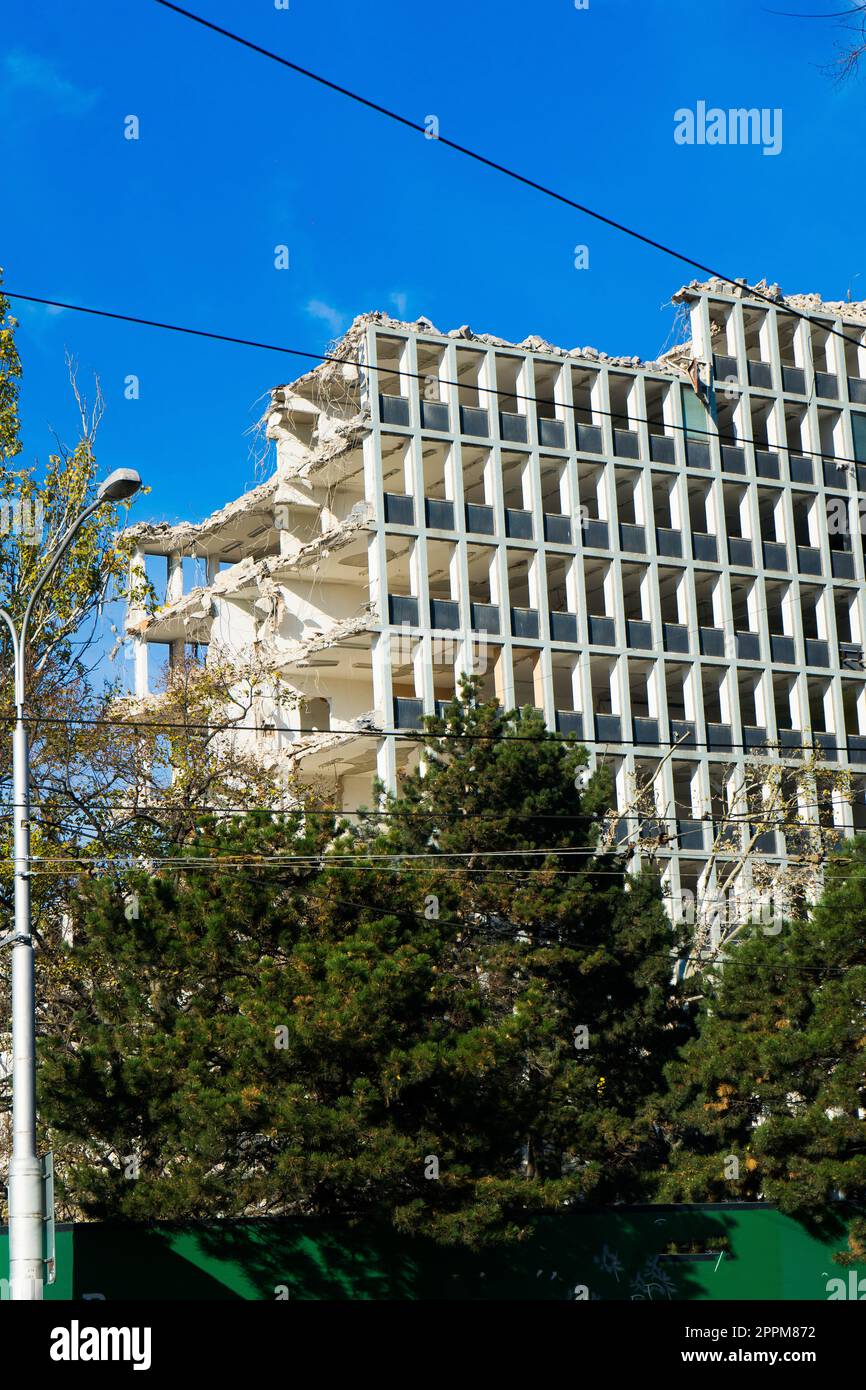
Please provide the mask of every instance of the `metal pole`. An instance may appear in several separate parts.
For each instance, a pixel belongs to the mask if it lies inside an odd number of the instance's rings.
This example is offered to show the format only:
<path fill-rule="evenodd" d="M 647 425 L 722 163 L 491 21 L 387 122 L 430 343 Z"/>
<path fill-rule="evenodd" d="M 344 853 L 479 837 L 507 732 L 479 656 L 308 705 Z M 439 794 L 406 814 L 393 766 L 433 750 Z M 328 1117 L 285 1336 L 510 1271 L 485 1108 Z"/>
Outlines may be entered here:
<path fill-rule="evenodd" d="M 41 1163 L 36 1151 L 36 1070 L 34 960 L 30 915 L 29 749 L 22 704 L 17 702 L 13 749 L 14 881 L 15 938 L 12 944 L 12 1094 L 13 1134 L 8 1187 L 10 1283 L 11 1300 L 41 1300 L 43 1296 L 43 1191 Z M 16 700 L 23 686 L 23 646 L 16 655 Z"/>
<path fill-rule="evenodd" d="M 28 625 L 38 597 L 80 527 L 104 502 L 128 497 L 141 486 L 141 479 L 131 470 L 116 470 L 104 483 L 96 500 L 82 511 L 59 540 L 50 559 L 29 597 L 19 633 L 10 614 L 0 607 L 0 618 L 9 629 L 14 654 L 16 719 L 13 744 L 14 931 L 11 935 L 12 963 L 12 1151 L 9 1167 L 8 1189 L 10 1300 L 35 1301 L 43 1299 L 43 1262 L 44 1200 L 43 1171 L 36 1147 L 36 1011 L 30 893 L 29 744 L 24 720 L 26 644 Z"/>
<path fill-rule="evenodd" d="M 12 1301 L 39 1301 L 43 1299 L 44 1265 L 43 1261 L 44 1197 L 42 1165 L 36 1149 L 36 1012 L 30 890 L 29 744 L 24 719 L 26 636 L 35 601 L 80 526 L 101 504 L 97 501 L 79 515 L 59 542 L 50 561 L 33 590 L 18 633 L 11 615 L 0 608 L 0 615 L 11 633 L 14 657 L 16 719 L 13 742 L 14 931 L 11 938 L 12 1050 L 12 1152 L 9 1165 L 8 1192 L 9 1254 L 10 1269 L 9 1296 Z"/>

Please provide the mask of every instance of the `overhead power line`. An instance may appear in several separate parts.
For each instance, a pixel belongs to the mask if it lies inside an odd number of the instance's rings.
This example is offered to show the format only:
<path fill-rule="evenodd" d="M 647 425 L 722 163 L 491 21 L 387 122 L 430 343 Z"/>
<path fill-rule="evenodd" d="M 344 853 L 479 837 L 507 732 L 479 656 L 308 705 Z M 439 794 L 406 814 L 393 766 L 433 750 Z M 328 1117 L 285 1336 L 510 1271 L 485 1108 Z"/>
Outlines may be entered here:
<path fill-rule="evenodd" d="M 359 371 L 396 375 L 393 366 L 371 364 L 360 358 L 312 351 L 188 326 L 41 296 L 34 296 L 0 286 L 0 297 L 54 307 L 116 321 L 287 355 L 324 363 L 356 367 Z M 718 439 L 721 445 L 735 447 L 750 445 L 762 452 L 782 451 L 799 457 L 818 458 L 839 464 L 865 464 L 866 459 L 802 447 L 769 443 L 746 436 L 729 436 L 713 430 L 604 409 L 593 405 L 591 412 L 593 423 L 596 418 L 610 419 L 615 427 L 630 428 L 633 424 L 663 425 L 665 434 L 684 434 L 690 437 L 701 436 L 707 440 Z M 498 386 L 485 386 L 479 383 L 476 388 L 480 395 L 497 397 L 507 395 L 508 399 L 533 404 L 558 407 L 563 403 L 553 398 L 512 391 L 503 392 Z M 432 374 L 400 369 L 399 376 L 426 382 Z M 436 376 L 439 385 L 460 388 L 461 382 L 446 377 Z M 846 485 L 840 482 L 839 486 L 844 492 Z M 758 479 L 762 485 L 769 480 Z"/>
<path fill-rule="evenodd" d="M 678 261 L 741 290 L 742 282 L 709 265 L 580 202 L 478 151 L 457 142 L 439 133 L 432 137 L 426 126 L 359 93 L 274 52 L 168 0 L 154 0 L 162 7 L 220 36 L 278 64 L 405 127 L 432 139 L 466 157 L 587 216 Z M 772 296 L 751 288 L 750 294 L 778 308 L 778 303 Z M 808 321 L 812 316 L 785 304 L 783 312 Z M 829 332 L 849 342 L 861 345 L 833 328 Z"/>
<path fill-rule="evenodd" d="M 622 738 L 605 740 L 589 736 L 566 735 L 545 729 L 543 736 L 476 732 L 462 733 L 452 731 L 432 732 L 382 728 L 349 730 L 330 730 L 323 733 L 346 739 L 363 737 L 382 738 L 391 737 L 409 742 L 459 741 L 464 742 L 481 741 L 526 742 L 536 744 L 553 741 L 575 748 L 591 745 L 606 748 L 627 747 L 670 748 L 671 740 L 652 745 L 640 740 Z M 149 733 L 158 735 L 167 730 L 216 733 L 307 734 L 322 732 L 297 727 L 232 723 L 215 724 L 162 721 L 156 718 L 136 720 L 78 717 L 47 717 L 36 715 L 23 715 L 23 722 L 37 725 L 46 724 L 98 726 L 128 728 L 142 735 Z M 723 749 L 701 740 L 692 739 L 675 744 L 683 752 L 702 747 L 721 753 L 748 749 L 756 758 L 786 752 L 794 759 L 800 753 L 814 751 L 820 754 L 822 748 L 801 744 L 789 749 L 778 743 L 768 743 L 764 749 L 748 743 L 731 741 Z M 0 716 L 0 724 L 14 722 L 14 716 Z M 828 732 L 828 736 L 845 743 L 845 737 Z"/>

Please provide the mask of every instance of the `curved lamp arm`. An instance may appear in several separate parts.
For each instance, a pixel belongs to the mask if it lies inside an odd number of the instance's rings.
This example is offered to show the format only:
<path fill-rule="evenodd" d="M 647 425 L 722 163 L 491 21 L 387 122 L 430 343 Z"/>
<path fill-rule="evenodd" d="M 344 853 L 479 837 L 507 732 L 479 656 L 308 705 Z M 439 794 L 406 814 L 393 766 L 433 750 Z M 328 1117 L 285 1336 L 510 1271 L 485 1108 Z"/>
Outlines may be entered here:
<path fill-rule="evenodd" d="M 25 649 L 27 630 L 35 602 L 47 581 L 55 571 L 60 560 L 77 532 L 85 521 L 104 503 L 105 499 L 97 499 L 78 516 L 58 542 L 48 564 L 34 587 L 26 607 L 19 636 L 12 617 L 4 608 L 0 607 L 0 618 L 8 627 L 12 640 L 15 669 L 15 704 L 19 715 L 23 707 L 24 699 L 24 665 L 23 656 Z"/>
<path fill-rule="evenodd" d="M 26 642 L 27 630 L 34 605 L 41 591 L 57 567 L 60 560 L 77 532 L 86 520 L 100 507 L 104 504 L 104 499 L 97 499 L 81 512 L 55 546 L 54 552 L 48 564 L 34 587 L 26 607 L 21 627 L 20 649 L 23 651 Z"/>
<path fill-rule="evenodd" d="M 20 718 L 24 702 L 24 656 L 28 627 L 35 604 L 44 587 L 54 572 L 72 540 L 83 524 L 94 512 L 107 503 L 126 500 L 135 494 L 142 486 L 140 476 L 135 470 L 122 468 L 113 471 L 102 484 L 95 500 L 78 515 L 56 544 L 45 568 L 35 585 L 26 606 L 19 634 L 16 630 L 12 616 L 4 609 L 0 608 L 0 619 L 6 623 L 12 637 L 15 666 L 15 705 Z"/>
<path fill-rule="evenodd" d="M 15 705 L 19 711 L 23 703 L 23 673 L 21 669 L 22 664 L 20 660 L 20 645 L 17 632 L 12 617 L 4 608 L 0 607 L 0 617 L 6 624 L 11 635 L 14 661 Z"/>

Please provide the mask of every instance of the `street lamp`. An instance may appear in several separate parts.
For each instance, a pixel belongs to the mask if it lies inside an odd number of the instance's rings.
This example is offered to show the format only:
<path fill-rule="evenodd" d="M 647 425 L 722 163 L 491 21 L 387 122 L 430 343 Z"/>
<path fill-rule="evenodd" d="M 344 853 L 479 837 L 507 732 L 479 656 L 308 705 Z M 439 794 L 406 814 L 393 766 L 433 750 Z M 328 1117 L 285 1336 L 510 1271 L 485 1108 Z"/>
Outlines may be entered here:
<path fill-rule="evenodd" d="M 34 960 L 31 926 L 30 877 L 29 747 L 24 719 L 26 638 L 33 606 L 77 532 L 88 518 L 104 504 L 129 499 L 142 485 L 137 471 L 118 468 L 98 488 L 97 499 L 80 513 L 57 543 L 50 561 L 30 594 L 19 633 L 10 614 L 0 606 L 0 617 L 10 631 L 14 660 L 15 721 L 13 755 L 14 928 L 0 943 L 12 947 L 12 1149 L 8 1179 L 9 1295 L 12 1300 L 41 1300 L 43 1296 L 43 1169 L 36 1150 L 36 1076 Z"/>

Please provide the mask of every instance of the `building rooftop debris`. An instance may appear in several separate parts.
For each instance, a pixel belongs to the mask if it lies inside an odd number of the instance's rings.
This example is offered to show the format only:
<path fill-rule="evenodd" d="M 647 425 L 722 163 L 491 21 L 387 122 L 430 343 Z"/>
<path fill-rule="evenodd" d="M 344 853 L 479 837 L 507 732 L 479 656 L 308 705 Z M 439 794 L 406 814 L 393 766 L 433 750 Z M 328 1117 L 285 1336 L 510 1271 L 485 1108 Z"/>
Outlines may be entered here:
<path fill-rule="evenodd" d="M 704 281 L 693 280 L 671 296 L 674 303 L 687 303 L 696 299 L 702 294 L 740 298 L 757 298 L 771 301 L 775 304 L 820 317 L 836 317 L 858 324 L 866 324 L 866 300 L 825 301 L 818 293 L 783 294 L 779 285 L 775 283 L 770 284 L 763 279 L 751 285 L 744 279 L 738 279 L 734 283 L 714 277 Z"/>
<path fill-rule="evenodd" d="M 273 388 L 263 421 L 268 437 L 283 446 L 284 456 L 274 475 L 198 523 L 140 523 L 129 530 L 132 539 L 146 549 L 153 546 L 161 552 L 207 553 L 209 539 L 215 542 L 242 519 L 248 522 L 259 507 L 265 516 L 280 499 L 280 480 L 288 477 L 303 478 L 359 444 L 370 420 L 359 404 L 360 361 L 366 332 L 370 326 L 582 361 L 680 376 L 689 372 L 693 350 L 691 340 L 681 341 L 654 359 L 609 354 L 591 346 L 563 348 L 533 334 L 516 343 L 491 333 L 477 333 L 467 324 L 443 333 L 425 316 L 407 322 L 378 310 L 359 314 L 345 333 L 331 344 L 327 360 L 291 382 Z M 817 316 L 824 315 L 866 325 L 866 301 L 825 301 L 816 293 L 783 295 L 779 285 L 762 279 L 753 285 L 743 278 L 733 283 L 713 276 L 705 281 L 692 280 L 674 293 L 671 302 L 684 307 L 704 294 L 725 298 L 759 298 Z M 309 422 L 311 447 L 298 444 L 296 430 L 304 416 Z M 329 539 L 325 535 L 303 549 L 319 552 Z M 288 561 L 283 557 L 274 563 L 283 568 Z M 303 563 L 303 551 L 294 561 Z"/>

